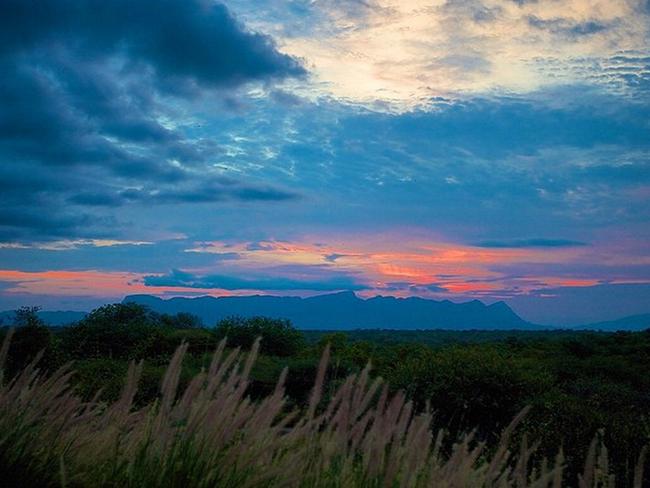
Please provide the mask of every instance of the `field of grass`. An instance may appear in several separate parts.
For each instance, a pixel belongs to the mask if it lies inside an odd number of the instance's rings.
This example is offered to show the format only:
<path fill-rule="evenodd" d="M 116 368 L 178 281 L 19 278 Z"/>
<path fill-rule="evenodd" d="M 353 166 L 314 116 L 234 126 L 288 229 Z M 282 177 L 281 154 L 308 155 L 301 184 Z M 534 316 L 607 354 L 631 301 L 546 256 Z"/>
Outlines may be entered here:
<path fill-rule="evenodd" d="M 231 319 L 215 329 L 189 328 L 141 310 L 116 306 L 99 310 L 82 323 L 66 329 L 50 329 L 31 321 L 2 331 L 4 337 L 0 354 L 0 478 L 2 486 L 138 487 L 193 486 L 400 487 L 405 486 L 480 487 L 641 487 L 647 485 L 648 401 L 650 334 L 580 334 L 573 336 L 522 337 L 509 335 L 431 345 L 435 332 L 414 332 L 431 340 L 390 342 L 387 331 L 361 334 L 325 334 L 307 339 L 283 321 Z"/>
<path fill-rule="evenodd" d="M 322 402 L 324 380 L 330 349 L 324 350 L 307 407 L 302 410 L 287 410 L 283 385 L 286 369 L 280 377 L 273 393 L 253 403 L 246 395 L 249 378 L 259 347 L 259 340 L 245 357 L 236 349 L 225 355 L 225 340 L 219 344 L 208 368 L 196 375 L 182 391 L 178 390 L 182 362 L 188 347 L 183 343 L 175 352 L 164 375 L 158 400 L 137 409 L 133 403 L 143 364 L 130 364 L 121 396 L 114 402 L 83 401 L 70 390 L 70 370 L 65 367 L 48 376 L 38 373 L 38 356 L 12 380 L 3 382 L 0 392 L 0 447 L 2 455 L 2 480 L 22 486 L 340 486 L 479 486 L 564 487 L 562 452 L 553 461 L 534 460 L 535 446 L 523 439 L 518 447 L 511 445 L 512 433 L 527 412 L 522 412 L 504 431 L 496 448 L 490 451 L 470 435 L 455 440 L 445 449 L 444 432 L 433 432 L 430 412 L 415 412 L 403 394 L 390 395 L 380 379 L 370 380 L 369 369 L 348 377 L 326 402 Z M 580 487 L 614 486 L 614 481 L 607 473 L 607 450 L 594 440 L 583 474 L 576 480 Z M 0 365 L 4 364 L 11 338 L 8 333 L 0 352 Z M 635 486 L 641 486 L 642 457 L 636 470 Z"/>

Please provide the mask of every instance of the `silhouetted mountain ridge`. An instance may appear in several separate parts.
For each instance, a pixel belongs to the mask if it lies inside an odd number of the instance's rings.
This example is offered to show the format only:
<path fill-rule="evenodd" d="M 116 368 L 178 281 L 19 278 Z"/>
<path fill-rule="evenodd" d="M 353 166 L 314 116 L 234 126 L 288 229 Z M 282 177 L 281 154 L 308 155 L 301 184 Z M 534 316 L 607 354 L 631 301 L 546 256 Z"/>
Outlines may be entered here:
<path fill-rule="evenodd" d="M 79 311 L 44 311 L 42 310 L 38 312 L 38 317 L 45 323 L 49 325 L 56 326 L 68 325 L 83 319 L 87 314 L 87 312 Z M 11 310 L 0 311 L 0 325 L 4 325 L 9 326 L 13 325 L 15 315 L 15 311 Z"/>
<path fill-rule="evenodd" d="M 625 317 L 615 320 L 593 323 L 575 327 L 576 330 L 589 330 L 612 331 L 640 331 L 650 329 L 650 314 L 639 314 Z"/>
<path fill-rule="evenodd" d="M 236 297 L 213 297 L 207 296 L 192 298 L 177 297 L 165 300 L 151 295 L 133 295 L 125 297 L 124 302 L 133 302 L 148 306 L 156 312 L 172 314 L 184 312 L 199 316 L 206 325 L 212 325 L 223 318 L 234 315 L 249 316 L 259 315 L 289 319 L 299 329 L 327 329 L 334 330 L 379 328 L 390 329 L 544 329 L 545 327 L 532 324 L 522 319 L 504 301 L 487 305 L 477 300 L 461 303 L 454 303 L 447 300 L 439 301 L 415 297 L 401 298 L 389 296 L 378 296 L 367 299 L 358 298 L 353 291 L 320 295 L 308 298 L 255 295 Z"/>

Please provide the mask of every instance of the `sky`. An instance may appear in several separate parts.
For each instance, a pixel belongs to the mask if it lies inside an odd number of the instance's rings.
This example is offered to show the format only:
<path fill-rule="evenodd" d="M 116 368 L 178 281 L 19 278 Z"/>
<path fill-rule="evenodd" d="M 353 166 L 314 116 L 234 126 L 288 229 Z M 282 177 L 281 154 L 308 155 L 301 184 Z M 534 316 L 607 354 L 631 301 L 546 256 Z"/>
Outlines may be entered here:
<path fill-rule="evenodd" d="M 0 310 L 31 304 L 54 310 L 86 310 L 137 293 L 170 296 L 275 294 L 306 296 L 351 289 L 361 297 L 385 295 L 507 303 L 524 318 L 539 324 L 573 325 L 650 312 L 650 1 L 641 0 L 235 0 L 223 3 L 206 0 L 5 0 L 0 3 L 0 285 Z"/>

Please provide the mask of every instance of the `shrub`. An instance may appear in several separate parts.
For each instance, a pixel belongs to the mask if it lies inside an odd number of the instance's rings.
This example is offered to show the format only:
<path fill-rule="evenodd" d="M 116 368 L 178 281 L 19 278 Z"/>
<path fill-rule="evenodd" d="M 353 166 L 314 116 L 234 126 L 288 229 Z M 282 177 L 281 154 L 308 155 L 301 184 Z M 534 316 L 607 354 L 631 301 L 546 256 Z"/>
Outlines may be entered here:
<path fill-rule="evenodd" d="M 444 349 L 406 360 L 394 368 L 388 378 L 392 385 L 403 390 L 423 408 L 426 403 L 435 411 L 439 420 L 454 432 L 469 431 L 479 427 L 478 433 L 482 438 L 492 436 L 506 426 L 515 414 L 537 397 L 552 387 L 552 378 L 534 365 L 509 355 L 494 347 L 465 346 Z"/>

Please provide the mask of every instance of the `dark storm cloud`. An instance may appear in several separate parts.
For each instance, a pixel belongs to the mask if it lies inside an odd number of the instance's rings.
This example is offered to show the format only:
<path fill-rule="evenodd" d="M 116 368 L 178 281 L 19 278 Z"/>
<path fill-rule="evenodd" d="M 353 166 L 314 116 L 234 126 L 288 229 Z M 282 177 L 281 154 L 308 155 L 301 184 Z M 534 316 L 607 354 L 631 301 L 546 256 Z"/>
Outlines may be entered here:
<path fill-rule="evenodd" d="M 75 236 L 78 228 L 90 222 L 89 216 L 77 216 L 61 214 L 54 217 L 45 212 L 41 212 L 32 208 L 23 209 L 16 207 L 4 207 L 0 212 L 0 240 L 5 240 L 17 235 L 23 237 L 27 237 L 31 235 L 46 235 L 56 237 L 62 237 Z"/>
<path fill-rule="evenodd" d="M 111 234 L 116 235 L 119 226 L 115 218 L 110 215 L 99 215 L 87 213 L 76 213 L 64 208 L 57 208 L 53 213 L 45 201 L 42 207 L 36 204 L 32 205 L 4 206 L 0 208 L 0 242 L 24 241 L 28 242 L 42 240 L 45 235 L 49 239 L 73 239 L 92 235 L 97 238 L 107 237 Z"/>
<path fill-rule="evenodd" d="M 328 276 L 318 280 L 300 280 L 278 276 L 247 279 L 233 276 L 221 275 L 212 275 L 200 276 L 179 270 L 173 270 L 165 275 L 152 275 L 144 277 L 144 285 L 154 287 L 174 287 L 207 289 L 244 290 L 284 291 L 293 290 L 327 291 L 340 290 L 363 290 L 368 288 L 356 282 L 351 278 L 345 275 L 337 276 Z"/>
<path fill-rule="evenodd" d="M 162 122 L 172 117 L 188 96 L 195 98 L 207 92 L 224 95 L 246 82 L 267 82 L 305 73 L 298 61 L 277 51 L 271 38 L 246 30 L 223 5 L 193 0 L 127 1 L 69 0 L 53 1 L 8 0 L 0 3 L 0 101 L 0 162 L 5 210 L 0 216 L 0 233 L 3 240 L 49 239 L 64 236 L 97 236 L 103 222 L 110 222 L 111 215 L 95 214 L 96 210 L 144 200 L 148 203 L 181 202 L 212 202 L 235 199 L 245 201 L 274 201 L 291 199 L 293 194 L 262 184 L 239 182 L 209 186 L 212 179 L 205 176 L 205 165 L 218 152 L 216 143 L 189 137 L 183 129 Z M 129 198 L 129 188 L 139 188 L 140 198 Z M 81 211 L 68 208 L 72 204 L 86 209 Z"/>
<path fill-rule="evenodd" d="M 586 243 L 579 241 L 563 239 L 554 239 L 532 238 L 534 239 L 510 240 L 511 241 L 493 240 L 483 241 L 473 244 L 477 247 L 488 248 L 553 248 L 567 247 L 586 246 Z"/>
<path fill-rule="evenodd" d="M 246 186 L 238 184 L 234 185 L 219 183 L 215 184 L 210 184 L 184 189 L 172 190 L 174 189 L 166 190 L 156 193 L 145 194 L 142 198 L 146 201 L 152 201 L 162 203 L 205 203 L 218 202 L 228 200 L 253 201 L 279 201 L 292 200 L 298 198 L 298 194 L 291 192 L 277 189 L 272 187 L 260 186 Z"/>
<path fill-rule="evenodd" d="M 299 194 L 269 186 L 259 185 L 246 185 L 236 181 L 219 179 L 201 184 L 192 183 L 188 186 L 179 187 L 160 185 L 153 189 L 106 190 L 95 192 L 83 192 L 74 195 L 67 201 L 71 204 L 100 207 L 117 207 L 136 202 L 148 204 L 183 204 L 214 203 L 234 200 L 244 202 L 248 201 L 252 202 L 257 201 L 268 202 L 293 200 L 300 198 Z"/>
<path fill-rule="evenodd" d="M 114 194 L 98 192 L 82 192 L 84 193 L 79 193 L 70 197 L 68 201 L 73 204 L 86 206 L 109 207 L 114 207 L 119 206 L 125 203 L 125 199 L 119 194 Z"/>
<path fill-rule="evenodd" d="M 304 74 L 303 69 L 295 60 L 277 52 L 270 38 L 246 31 L 231 15 L 225 6 L 196 0 L 149 0 L 134 2 L 127 0 L 113 0 L 109 2 L 98 0 L 5 0 L 0 8 L 0 16 L 3 20 L 0 42 L 3 51 L 12 52 L 37 49 L 45 45 L 73 46 L 80 57 L 106 57 L 117 54 L 125 56 L 132 64 L 143 63 L 154 70 L 157 77 L 209 85 L 236 85 L 246 80 Z"/>

